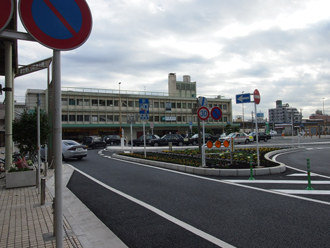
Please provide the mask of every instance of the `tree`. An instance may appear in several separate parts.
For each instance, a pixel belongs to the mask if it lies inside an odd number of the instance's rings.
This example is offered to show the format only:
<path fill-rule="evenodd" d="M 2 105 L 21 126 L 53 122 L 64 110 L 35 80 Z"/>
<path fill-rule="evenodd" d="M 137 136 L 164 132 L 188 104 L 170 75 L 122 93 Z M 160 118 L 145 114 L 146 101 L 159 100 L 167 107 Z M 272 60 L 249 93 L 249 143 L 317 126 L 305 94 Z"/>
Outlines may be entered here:
<path fill-rule="evenodd" d="M 34 110 L 29 112 L 26 110 L 21 114 L 20 119 L 13 122 L 13 142 L 17 142 L 17 146 L 22 156 L 28 155 L 33 155 L 37 154 L 38 149 L 37 132 L 37 107 Z M 51 133 L 51 129 L 49 123 L 48 115 L 42 111 L 40 111 L 40 144 L 46 144 Z"/>
<path fill-rule="evenodd" d="M 240 130 L 240 128 L 238 126 L 234 127 L 233 128 L 231 124 L 227 124 L 225 127 L 225 133 L 228 134 L 235 132 L 239 132 Z"/>

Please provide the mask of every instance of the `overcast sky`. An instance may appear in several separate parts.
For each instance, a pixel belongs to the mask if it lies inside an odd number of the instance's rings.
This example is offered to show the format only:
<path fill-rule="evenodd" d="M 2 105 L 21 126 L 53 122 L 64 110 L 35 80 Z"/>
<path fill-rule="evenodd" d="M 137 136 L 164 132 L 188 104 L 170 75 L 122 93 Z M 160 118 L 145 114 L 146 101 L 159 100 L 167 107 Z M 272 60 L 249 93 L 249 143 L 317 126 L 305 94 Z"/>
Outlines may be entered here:
<path fill-rule="evenodd" d="M 89 39 L 80 47 L 71 51 L 62 52 L 62 87 L 87 87 L 107 89 L 118 89 L 118 82 L 121 82 L 121 90 L 168 92 L 168 73 L 176 73 L 178 81 L 182 81 L 183 75 L 190 75 L 192 81 L 197 81 L 197 96 L 211 96 L 220 95 L 233 100 L 233 118 L 242 114 L 242 104 L 236 104 L 236 94 L 253 93 L 254 89 L 259 89 L 261 101 L 257 109 L 268 117 L 268 108 L 275 108 L 276 99 L 302 110 L 304 119 L 323 106 L 323 97 L 325 113 L 330 115 L 330 0 L 168 0 L 164 1 L 152 0 L 87 0 L 93 17 L 93 28 Z M 18 41 L 19 65 L 26 65 L 52 56 L 52 51 L 36 42 Z M 25 91 L 29 88 L 46 89 L 46 69 L 15 79 L 15 100 L 24 101 Z M 249 119 L 254 108 L 253 103 L 244 104 L 245 119 Z M 19 19 L 19 31 L 25 31 Z M 4 84 L 4 77 L 0 77 L 0 83 Z"/>

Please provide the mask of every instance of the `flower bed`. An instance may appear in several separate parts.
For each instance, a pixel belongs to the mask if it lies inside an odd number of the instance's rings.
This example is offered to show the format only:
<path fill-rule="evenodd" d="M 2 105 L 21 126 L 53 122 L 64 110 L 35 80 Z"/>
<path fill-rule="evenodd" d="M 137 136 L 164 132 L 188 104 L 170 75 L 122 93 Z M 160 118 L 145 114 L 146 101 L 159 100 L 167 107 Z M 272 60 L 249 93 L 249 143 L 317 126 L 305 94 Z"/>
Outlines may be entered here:
<path fill-rule="evenodd" d="M 252 165 L 254 168 L 257 164 L 257 152 L 256 148 L 244 148 L 240 149 L 236 149 L 232 154 L 233 162 L 232 164 L 231 162 L 230 156 L 231 154 L 229 150 L 206 150 L 206 154 L 205 158 L 206 162 L 206 167 L 212 168 L 235 169 L 245 169 L 250 168 L 250 160 L 252 157 Z M 201 156 L 198 149 L 186 149 L 182 150 L 178 150 L 172 151 L 164 150 L 160 152 L 147 152 L 147 157 L 145 158 L 143 152 L 133 153 L 119 153 L 121 155 L 139 158 L 150 160 L 159 161 L 178 164 L 197 167 L 201 166 Z M 284 148 L 259 148 L 259 154 L 260 166 L 269 167 L 278 166 L 278 163 L 265 159 L 264 155 L 269 152 Z"/>

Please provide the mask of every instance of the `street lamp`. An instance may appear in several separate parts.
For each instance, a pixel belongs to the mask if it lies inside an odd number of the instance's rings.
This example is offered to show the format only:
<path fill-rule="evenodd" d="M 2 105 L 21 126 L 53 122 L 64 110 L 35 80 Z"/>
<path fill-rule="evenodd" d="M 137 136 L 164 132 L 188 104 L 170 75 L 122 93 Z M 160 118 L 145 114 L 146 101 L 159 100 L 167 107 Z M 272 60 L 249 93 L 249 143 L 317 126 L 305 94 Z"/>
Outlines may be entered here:
<path fill-rule="evenodd" d="M 120 131 L 120 135 L 119 133 L 120 137 L 122 136 L 121 131 L 121 101 L 120 88 L 121 82 L 119 82 L 119 117 Z"/>
<path fill-rule="evenodd" d="M 242 104 L 242 109 L 243 117 L 242 122 L 243 120 L 243 132 L 245 132 L 244 121 L 244 101 Z M 242 95 L 244 92 L 245 91 L 242 91 Z"/>

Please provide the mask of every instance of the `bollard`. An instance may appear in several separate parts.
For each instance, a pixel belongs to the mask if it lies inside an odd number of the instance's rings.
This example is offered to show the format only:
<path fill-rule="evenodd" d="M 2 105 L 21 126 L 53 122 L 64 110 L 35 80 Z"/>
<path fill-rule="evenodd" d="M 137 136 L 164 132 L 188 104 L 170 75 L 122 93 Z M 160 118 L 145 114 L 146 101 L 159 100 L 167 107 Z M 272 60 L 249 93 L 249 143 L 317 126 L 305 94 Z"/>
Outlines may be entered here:
<path fill-rule="evenodd" d="M 313 188 L 311 186 L 311 182 L 310 167 L 310 161 L 311 160 L 307 159 L 307 169 L 308 183 L 308 188 L 307 186 L 306 190 L 313 190 Z"/>
<path fill-rule="evenodd" d="M 252 158 L 252 154 L 250 157 L 250 176 L 249 180 L 255 180 L 253 177 L 253 173 Z"/>
<path fill-rule="evenodd" d="M 56 234 L 55 229 L 56 231 L 55 220 L 55 196 L 53 199 L 52 207 L 53 213 L 52 211 L 53 215 L 53 236 L 57 235 Z"/>
<path fill-rule="evenodd" d="M 170 142 L 168 143 L 169 147 L 169 151 L 172 151 L 172 142 Z"/>
<path fill-rule="evenodd" d="M 45 178 L 42 178 L 41 181 L 41 205 L 45 205 L 45 182 L 46 182 Z"/>
<path fill-rule="evenodd" d="M 40 189 L 39 188 L 39 176 L 38 169 L 36 169 L 36 188 Z M 39 192 L 38 191 L 38 193 L 39 193 Z"/>

